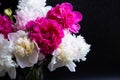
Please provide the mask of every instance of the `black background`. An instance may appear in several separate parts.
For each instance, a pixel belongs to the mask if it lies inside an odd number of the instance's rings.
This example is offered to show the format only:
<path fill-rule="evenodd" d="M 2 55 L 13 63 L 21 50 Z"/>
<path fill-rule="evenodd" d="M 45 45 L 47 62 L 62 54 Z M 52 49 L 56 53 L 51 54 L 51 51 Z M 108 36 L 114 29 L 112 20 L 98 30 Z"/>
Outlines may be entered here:
<path fill-rule="evenodd" d="M 80 34 L 85 37 L 87 43 L 91 44 L 91 50 L 88 54 L 87 56 L 87 60 L 85 62 L 75 63 L 77 64 L 76 71 L 75 73 L 71 73 L 66 67 L 58 68 L 56 71 L 52 72 L 49 71 L 45 65 L 43 69 L 44 75 L 45 80 L 120 80 L 120 38 L 120 16 L 119 18 L 120 12 L 120 1 L 118 0 L 49 0 L 47 1 L 48 5 L 50 5 L 55 6 L 56 4 L 64 2 L 69 2 L 73 4 L 74 10 L 80 11 L 83 15 L 83 19 L 81 23 L 80 21 L 81 29 L 79 33 Z M 2 3 L 2 5 L 0 7 L 1 13 L 4 9 L 5 8 L 10 7 L 14 10 L 15 9 L 17 4 L 17 0 L 0 0 Z"/>

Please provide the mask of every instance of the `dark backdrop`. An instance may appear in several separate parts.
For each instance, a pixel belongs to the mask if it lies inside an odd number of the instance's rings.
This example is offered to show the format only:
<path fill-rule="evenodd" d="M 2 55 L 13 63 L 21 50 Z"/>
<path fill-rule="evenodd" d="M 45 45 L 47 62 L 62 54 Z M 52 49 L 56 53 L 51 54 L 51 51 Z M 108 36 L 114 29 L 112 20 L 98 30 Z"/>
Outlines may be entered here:
<path fill-rule="evenodd" d="M 81 23 L 80 21 L 81 27 L 81 29 L 79 33 L 80 34 L 85 37 L 87 43 L 91 44 L 91 50 L 88 54 L 87 56 L 87 60 L 85 62 L 77 63 L 76 71 L 75 73 L 71 73 L 66 67 L 58 68 L 56 71 L 52 72 L 49 71 L 45 65 L 43 69 L 45 80 L 119 80 L 120 72 L 120 52 L 119 48 L 120 44 L 120 19 L 119 14 L 120 16 L 120 10 L 119 12 L 120 4 L 119 6 L 120 1 L 118 0 L 49 0 L 47 1 L 48 5 L 50 5 L 54 6 L 58 3 L 67 2 L 65 1 L 72 3 L 74 7 L 74 10 L 79 10 L 83 15 L 83 19 Z M 16 8 L 17 0 L 3 0 L 1 1 L 5 3 L 1 5 L 0 9 L 2 12 L 4 8 L 10 7 L 14 10 Z"/>

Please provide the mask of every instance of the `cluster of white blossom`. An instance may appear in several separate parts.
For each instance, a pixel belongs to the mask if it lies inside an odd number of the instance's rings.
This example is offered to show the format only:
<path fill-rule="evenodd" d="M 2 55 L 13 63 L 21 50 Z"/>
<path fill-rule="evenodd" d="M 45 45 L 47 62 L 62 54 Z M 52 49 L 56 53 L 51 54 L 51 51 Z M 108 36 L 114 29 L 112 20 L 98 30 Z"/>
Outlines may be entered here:
<path fill-rule="evenodd" d="M 15 16 L 16 22 L 14 26 L 12 26 L 16 29 L 14 30 L 20 30 L 18 29 L 24 30 L 24 27 L 27 23 L 28 22 L 31 20 L 34 20 L 38 17 L 45 17 L 47 13 L 51 8 L 51 6 L 46 6 L 46 0 L 19 0 L 19 5 L 17 6 L 18 8 L 16 11 L 16 15 Z"/>
<path fill-rule="evenodd" d="M 82 36 L 80 35 L 76 37 L 75 35 L 70 35 L 72 34 L 68 31 L 65 31 L 65 36 L 62 40 L 62 42 L 58 48 L 53 52 L 53 57 L 48 67 L 51 71 L 55 70 L 56 68 L 64 66 L 68 67 L 70 71 L 75 72 L 75 68 L 76 66 L 74 62 L 74 61 L 78 61 L 79 63 L 80 59 L 84 61 L 85 60 L 87 59 L 85 58 L 87 53 L 90 51 L 90 45 L 87 44 Z"/>

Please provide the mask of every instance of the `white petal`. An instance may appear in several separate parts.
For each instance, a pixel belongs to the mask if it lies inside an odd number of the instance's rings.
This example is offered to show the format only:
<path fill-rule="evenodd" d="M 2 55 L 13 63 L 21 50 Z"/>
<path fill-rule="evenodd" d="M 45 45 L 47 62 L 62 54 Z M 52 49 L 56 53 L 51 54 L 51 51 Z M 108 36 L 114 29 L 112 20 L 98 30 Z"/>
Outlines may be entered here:
<path fill-rule="evenodd" d="M 29 57 L 29 62 L 33 64 L 37 63 L 38 59 L 39 50 L 38 52 L 38 50 L 34 50 L 33 52 Z"/>
<path fill-rule="evenodd" d="M 18 32 L 17 30 L 17 35 L 19 35 L 19 37 L 23 37 L 28 35 L 27 34 L 25 31 L 19 30 Z"/>
<path fill-rule="evenodd" d="M 1 38 L 0 41 L 0 76 L 4 76 L 7 71 L 8 75 L 12 70 L 14 70 L 16 66 L 16 64 L 12 59 L 13 55 L 12 54 L 12 47 L 11 42 L 6 39 L 4 39 L 4 38 L 1 34 L 0 37 Z M 16 76 L 15 77 L 16 73 L 14 72 L 11 74 L 10 75 L 11 78 L 15 78 Z M 12 69 L 13 67 L 14 69 Z"/>
<path fill-rule="evenodd" d="M 16 59 L 18 64 L 21 68 L 30 67 L 34 65 L 33 63 L 30 63 L 29 58 L 29 56 L 22 57 L 20 56 L 16 56 Z"/>
<path fill-rule="evenodd" d="M 9 40 L 15 42 L 19 37 L 23 37 L 27 35 L 27 33 L 23 32 L 25 31 L 20 30 L 15 33 L 9 33 L 8 36 Z"/>
<path fill-rule="evenodd" d="M 57 68 L 55 66 L 56 60 L 56 58 L 54 56 L 51 61 L 48 65 L 48 69 L 51 71 L 53 71 Z"/>
<path fill-rule="evenodd" d="M 15 79 L 16 77 L 16 70 L 13 66 L 13 68 L 10 68 L 8 71 L 8 73 L 11 79 Z"/>
<path fill-rule="evenodd" d="M 9 40 L 14 41 L 15 41 L 20 37 L 18 35 L 13 33 L 9 33 L 8 36 Z"/>
<path fill-rule="evenodd" d="M 75 68 L 76 66 L 74 62 L 68 62 L 66 65 L 71 72 L 75 72 Z"/>

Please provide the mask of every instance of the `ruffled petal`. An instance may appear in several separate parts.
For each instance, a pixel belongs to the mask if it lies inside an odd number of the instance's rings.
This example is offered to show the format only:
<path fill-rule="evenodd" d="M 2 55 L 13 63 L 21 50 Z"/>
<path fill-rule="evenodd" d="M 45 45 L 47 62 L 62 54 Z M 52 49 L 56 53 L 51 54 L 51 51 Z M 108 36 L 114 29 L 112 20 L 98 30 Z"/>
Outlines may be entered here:
<path fill-rule="evenodd" d="M 16 69 L 13 67 L 11 68 L 7 71 L 9 76 L 10 76 L 11 79 L 15 79 L 16 77 Z"/>
<path fill-rule="evenodd" d="M 70 28 L 69 29 L 69 30 L 72 34 L 72 31 L 74 33 L 78 33 L 80 29 L 80 25 L 78 24 L 72 24 Z"/>

